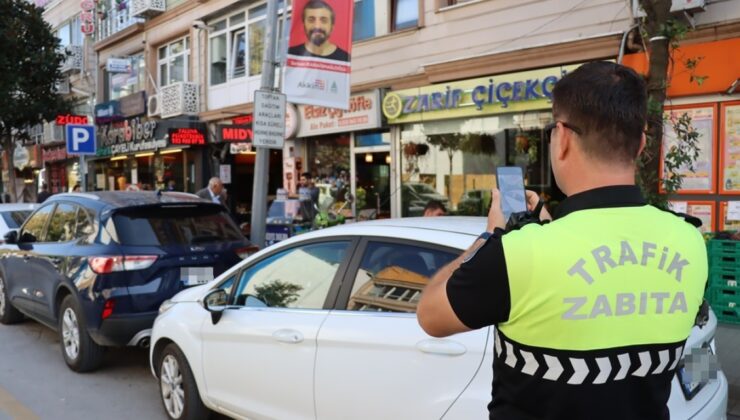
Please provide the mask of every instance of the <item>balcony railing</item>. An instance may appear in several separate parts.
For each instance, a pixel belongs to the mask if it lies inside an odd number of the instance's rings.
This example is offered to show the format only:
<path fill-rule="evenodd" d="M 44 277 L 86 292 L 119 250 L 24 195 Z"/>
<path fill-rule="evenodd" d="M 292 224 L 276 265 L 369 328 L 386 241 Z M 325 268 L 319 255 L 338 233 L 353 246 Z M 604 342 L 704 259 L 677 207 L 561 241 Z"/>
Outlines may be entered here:
<path fill-rule="evenodd" d="M 199 86 L 197 83 L 183 82 L 178 82 L 162 87 L 158 96 L 161 106 L 161 114 L 162 118 L 168 118 L 183 115 L 196 115 L 199 111 Z"/>
<path fill-rule="evenodd" d="M 111 2 L 112 4 L 110 8 L 103 14 L 99 14 L 97 27 L 96 30 L 96 40 L 99 41 L 107 38 L 118 32 L 138 23 L 144 22 L 144 19 L 132 15 L 128 6 L 120 11 L 114 2 Z"/>
<path fill-rule="evenodd" d="M 159 14 L 165 12 L 166 8 L 165 0 L 131 0 L 131 15 L 144 18 L 150 18 Z"/>

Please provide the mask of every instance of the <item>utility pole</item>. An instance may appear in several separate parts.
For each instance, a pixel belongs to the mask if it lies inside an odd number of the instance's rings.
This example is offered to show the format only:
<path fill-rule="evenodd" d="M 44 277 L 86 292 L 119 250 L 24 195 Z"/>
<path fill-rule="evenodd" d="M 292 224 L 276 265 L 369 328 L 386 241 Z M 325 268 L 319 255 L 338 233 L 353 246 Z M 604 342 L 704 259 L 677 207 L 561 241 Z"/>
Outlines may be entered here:
<path fill-rule="evenodd" d="M 269 161 L 270 149 L 266 147 L 257 147 L 255 163 L 252 204 L 251 226 L 250 241 L 261 248 L 265 245 L 268 183 L 269 177 Z M 278 0 L 267 0 L 266 42 L 262 68 L 261 85 L 261 90 L 274 91 L 275 81 L 275 72 L 276 64 L 275 59 L 277 30 Z"/>

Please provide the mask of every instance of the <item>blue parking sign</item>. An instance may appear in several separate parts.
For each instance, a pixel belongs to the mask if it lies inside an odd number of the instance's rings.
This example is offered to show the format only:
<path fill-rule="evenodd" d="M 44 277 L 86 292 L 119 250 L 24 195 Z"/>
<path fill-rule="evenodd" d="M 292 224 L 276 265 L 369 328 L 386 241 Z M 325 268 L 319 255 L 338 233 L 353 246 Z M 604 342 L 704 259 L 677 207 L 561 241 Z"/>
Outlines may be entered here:
<path fill-rule="evenodd" d="M 66 125 L 66 148 L 68 154 L 77 155 L 92 155 L 96 154 L 95 125 Z"/>

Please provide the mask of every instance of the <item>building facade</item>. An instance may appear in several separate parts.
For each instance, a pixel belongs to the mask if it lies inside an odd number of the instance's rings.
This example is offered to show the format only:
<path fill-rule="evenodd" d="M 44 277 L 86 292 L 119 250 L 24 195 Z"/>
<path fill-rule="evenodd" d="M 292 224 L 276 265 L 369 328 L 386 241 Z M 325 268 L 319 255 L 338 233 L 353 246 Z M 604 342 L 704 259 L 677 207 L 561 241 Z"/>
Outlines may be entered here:
<path fill-rule="evenodd" d="M 350 110 L 342 111 L 306 106 L 290 107 L 285 148 L 271 152 L 269 193 L 283 187 L 292 192 L 302 171 L 315 174 L 326 203 L 352 210 L 356 218 L 417 216 L 430 199 L 441 200 L 455 214 L 485 214 L 497 166 L 517 165 L 523 168 L 528 186 L 546 195 L 554 205 L 563 197 L 552 179 L 542 128 L 551 121 L 550 89 L 558 79 L 581 63 L 596 59 L 617 60 L 623 53 L 631 66 L 642 49 L 634 28 L 640 13 L 635 0 L 546 0 L 526 2 L 510 0 L 355 0 Z M 99 155 L 88 163 L 90 189 L 157 188 L 174 183 L 175 189 L 193 192 L 203 187 L 211 175 L 223 177 L 235 212 L 247 222 L 254 176 L 254 154 L 250 144 L 254 91 L 259 88 L 265 39 L 266 5 L 264 1 L 206 0 L 108 0 L 97 3 L 94 38 L 88 37 L 94 56 L 95 110 L 89 113 L 98 127 Z M 682 43 L 689 45 L 740 39 L 740 0 L 721 0 L 712 2 L 692 2 L 690 10 L 676 2 L 676 14 L 696 28 Z M 716 129 L 719 137 L 719 116 L 739 93 L 726 91 L 699 92 L 716 105 Z M 284 27 L 289 27 L 292 11 L 280 2 L 278 57 L 286 50 Z M 689 90 L 673 101 L 690 101 L 698 92 Z M 716 187 L 713 199 L 719 207 L 726 196 Z M 46 6 L 49 19 L 56 7 Z"/>

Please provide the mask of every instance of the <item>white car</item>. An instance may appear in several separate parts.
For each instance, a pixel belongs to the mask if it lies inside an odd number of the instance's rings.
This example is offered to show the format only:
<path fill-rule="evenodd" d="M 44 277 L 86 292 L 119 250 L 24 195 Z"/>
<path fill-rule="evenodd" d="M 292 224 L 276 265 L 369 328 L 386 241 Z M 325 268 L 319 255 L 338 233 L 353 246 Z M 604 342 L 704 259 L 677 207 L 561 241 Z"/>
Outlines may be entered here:
<path fill-rule="evenodd" d="M 38 204 L 24 203 L 8 203 L 6 204 L 0 204 L 0 241 L 2 241 L 6 233 L 11 230 L 19 228 L 25 220 L 38 206 Z"/>
<path fill-rule="evenodd" d="M 314 419 L 486 419 L 491 392 L 494 335 L 492 326 L 443 339 L 431 338 L 419 327 L 414 313 L 421 291 L 431 275 L 466 249 L 485 228 L 485 218 L 441 218 L 393 219 L 351 224 L 304 234 L 289 239 L 253 255 L 208 284 L 186 290 L 163 304 L 153 328 L 150 360 L 169 419 L 201 419 L 212 410 L 235 418 Z M 672 418 L 720 419 L 726 411 L 728 387 L 722 371 L 713 379 L 683 386 L 674 378 L 669 404 Z M 716 318 L 711 313 L 709 324 L 701 329 L 695 327 L 686 347 L 714 349 Z"/>

